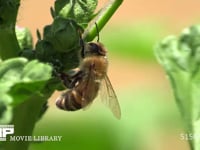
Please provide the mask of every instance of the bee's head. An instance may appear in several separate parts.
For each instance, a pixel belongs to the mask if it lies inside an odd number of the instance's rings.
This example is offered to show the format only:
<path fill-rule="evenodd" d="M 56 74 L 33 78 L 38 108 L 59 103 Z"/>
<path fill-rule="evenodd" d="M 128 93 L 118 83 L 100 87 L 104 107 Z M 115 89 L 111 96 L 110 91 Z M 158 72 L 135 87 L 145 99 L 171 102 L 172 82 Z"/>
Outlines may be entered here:
<path fill-rule="evenodd" d="M 102 44 L 98 42 L 90 42 L 89 44 L 88 42 L 84 50 L 84 55 L 87 56 L 106 56 L 106 51 L 103 45 L 104 44 Z"/>

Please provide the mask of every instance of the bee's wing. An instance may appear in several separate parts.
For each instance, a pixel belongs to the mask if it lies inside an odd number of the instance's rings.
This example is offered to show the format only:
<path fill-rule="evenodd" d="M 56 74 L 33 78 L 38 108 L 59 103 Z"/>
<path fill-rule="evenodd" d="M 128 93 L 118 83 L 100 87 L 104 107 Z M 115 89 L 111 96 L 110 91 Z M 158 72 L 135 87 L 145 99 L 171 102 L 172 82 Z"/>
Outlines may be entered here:
<path fill-rule="evenodd" d="M 86 95 L 91 94 L 91 92 L 92 92 L 90 88 L 91 88 L 90 84 L 91 85 L 94 83 L 90 83 L 95 80 L 94 76 L 91 71 L 88 75 L 87 80 L 85 84 L 85 86 L 83 90 L 83 99 L 84 97 L 85 101 L 82 101 L 82 106 L 83 106 L 82 110 L 84 110 L 84 111 L 89 109 L 90 108 L 93 101 L 88 101 L 87 98 L 85 99 Z"/>
<path fill-rule="evenodd" d="M 90 71 L 90 73 L 86 75 L 88 76 L 83 79 L 85 80 L 81 82 L 84 84 L 81 85 L 82 97 L 82 103 L 83 109 L 87 109 L 87 107 L 89 107 L 92 103 L 93 101 L 96 97 L 98 93 L 100 84 L 99 83 L 95 83 L 95 75 L 93 71 Z"/>
<path fill-rule="evenodd" d="M 121 115 L 121 112 L 119 103 L 116 95 L 113 88 L 111 83 L 107 75 L 106 75 L 104 79 L 102 80 L 100 92 L 100 96 L 103 103 L 110 108 L 113 114 L 116 118 L 120 119 Z"/>

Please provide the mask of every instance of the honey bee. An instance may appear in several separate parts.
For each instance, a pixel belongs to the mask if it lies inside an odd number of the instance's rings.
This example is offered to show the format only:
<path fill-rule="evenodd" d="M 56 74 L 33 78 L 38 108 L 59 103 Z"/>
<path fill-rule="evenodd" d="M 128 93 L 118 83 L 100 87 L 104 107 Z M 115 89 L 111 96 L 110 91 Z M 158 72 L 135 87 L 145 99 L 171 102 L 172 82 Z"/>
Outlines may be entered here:
<path fill-rule="evenodd" d="M 61 94 L 61 96 L 57 98 L 56 102 L 56 106 L 61 109 L 63 110 L 72 111 L 78 110 L 84 108 L 93 102 L 93 101 L 97 96 L 99 91 L 100 91 L 100 95 L 103 102 L 109 107 L 116 118 L 120 119 L 121 115 L 120 107 L 117 98 L 107 74 L 108 65 L 107 52 L 105 48 L 102 43 L 98 42 L 85 43 L 82 49 L 82 56 L 83 58 L 78 68 L 76 69 L 75 74 L 70 77 L 70 83 L 68 83 L 69 90 L 68 90 Z"/>

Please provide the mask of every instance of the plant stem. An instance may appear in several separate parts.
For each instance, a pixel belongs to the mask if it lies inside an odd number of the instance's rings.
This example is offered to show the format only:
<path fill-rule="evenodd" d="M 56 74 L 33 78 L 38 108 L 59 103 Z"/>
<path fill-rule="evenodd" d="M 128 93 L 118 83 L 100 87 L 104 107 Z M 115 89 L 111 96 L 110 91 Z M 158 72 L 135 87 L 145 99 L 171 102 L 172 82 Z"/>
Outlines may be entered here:
<path fill-rule="evenodd" d="M 192 88 L 192 84 L 193 84 L 190 77 L 190 74 L 182 72 L 177 74 L 168 73 L 169 79 L 170 79 L 173 90 L 175 97 L 176 102 L 180 112 L 183 118 L 183 123 L 187 134 L 189 135 L 194 134 L 194 127 L 192 123 L 193 123 L 193 116 L 194 98 L 194 93 Z M 191 150 L 195 149 L 194 148 L 194 145 L 195 139 L 189 140 L 188 141 Z"/>
<path fill-rule="evenodd" d="M 18 44 L 15 33 L 15 30 L 13 29 L 0 29 L 0 56 L 2 60 L 4 60 L 10 58 L 17 57 L 19 53 L 20 49 L 20 48 Z"/>
<path fill-rule="evenodd" d="M 0 56 L 2 60 L 9 59 L 7 58 L 17 57 L 20 50 L 16 36 L 15 32 L 16 16 L 17 18 L 18 9 L 20 4 L 20 0 L 0 0 L 0 39 Z"/>
<path fill-rule="evenodd" d="M 101 30 L 108 21 L 112 16 L 121 4 L 122 4 L 123 0 L 110 0 L 103 8 L 99 13 L 95 19 L 94 20 L 92 24 L 88 26 L 88 27 L 85 31 L 83 35 L 83 39 L 88 42 L 88 41 L 92 41 L 98 33 L 96 32 L 98 32 L 96 28 L 95 23 L 97 24 L 99 32 L 100 30 L 101 32 Z"/>
<path fill-rule="evenodd" d="M 11 124 L 15 125 L 14 126 L 14 135 L 11 136 L 31 136 L 37 120 L 41 110 L 47 98 L 36 95 L 34 95 L 29 99 L 25 101 L 25 102 L 14 108 L 13 113 L 13 120 Z M 29 146 L 30 142 L 26 141 L 10 141 L 10 138 L 8 141 L 4 143 L 4 148 L 7 150 L 27 150 Z"/>

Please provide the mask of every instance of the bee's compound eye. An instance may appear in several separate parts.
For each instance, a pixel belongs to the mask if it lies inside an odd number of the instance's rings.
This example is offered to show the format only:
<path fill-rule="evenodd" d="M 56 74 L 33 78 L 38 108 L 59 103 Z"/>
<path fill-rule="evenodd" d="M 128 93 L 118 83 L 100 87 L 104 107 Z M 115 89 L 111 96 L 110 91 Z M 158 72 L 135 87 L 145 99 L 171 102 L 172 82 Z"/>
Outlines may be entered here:
<path fill-rule="evenodd" d="M 89 49 L 89 53 L 94 54 L 100 55 L 101 56 L 105 56 L 106 54 L 106 52 L 102 45 L 98 44 L 100 43 L 96 43 L 90 42 L 92 43 L 89 43 L 90 48 Z"/>
<path fill-rule="evenodd" d="M 92 52 L 97 53 L 99 52 L 99 46 L 95 43 L 89 43 L 90 47 Z"/>

